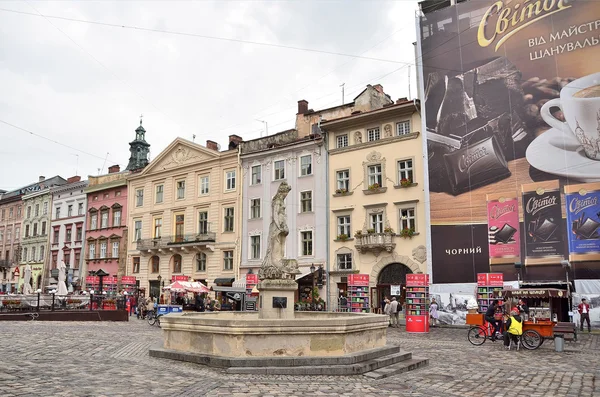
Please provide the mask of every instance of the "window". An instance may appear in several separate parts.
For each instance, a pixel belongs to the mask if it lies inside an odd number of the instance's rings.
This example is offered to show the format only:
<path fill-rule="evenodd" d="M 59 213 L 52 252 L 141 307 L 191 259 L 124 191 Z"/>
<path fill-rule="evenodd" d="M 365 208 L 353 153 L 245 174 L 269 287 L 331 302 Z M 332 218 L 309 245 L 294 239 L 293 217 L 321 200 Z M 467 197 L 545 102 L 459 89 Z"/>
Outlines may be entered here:
<path fill-rule="evenodd" d="M 250 246 L 251 250 L 250 255 L 250 259 L 260 259 L 261 255 L 261 243 L 261 239 L 260 235 L 256 235 L 258 236 L 251 236 L 250 239 Z"/>
<path fill-rule="evenodd" d="M 4 221 L 5 219 L 5 209 L 2 209 L 1 214 L 1 220 Z"/>
<path fill-rule="evenodd" d="M 33 225 L 33 235 L 34 237 L 38 236 L 38 225 L 39 224 L 35 223 Z"/>
<path fill-rule="evenodd" d="M 377 128 L 367 129 L 367 139 L 369 142 L 379 140 L 380 138 L 380 130 L 377 126 Z"/>
<path fill-rule="evenodd" d="M 411 160 L 400 160 L 402 161 L 398 161 L 398 185 L 400 185 L 400 182 L 404 179 L 410 181 L 412 184 L 413 178 L 413 161 Z"/>
<path fill-rule="evenodd" d="M 143 206 L 143 199 L 144 193 L 143 189 L 140 189 L 136 190 L 136 206 L 139 207 Z"/>
<path fill-rule="evenodd" d="M 83 229 L 82 225 L 77 225 L 76 230 L 76 241 L 82 241 Z"/>
<path fill-rule="evenodd" d="M 340 135 L 336 137 L 336 148 L 340 148 L 347 147 L 348 145 L 348 135 L 346 134 L 342 135 Z"/>
<path fill-rule="evenodd" d="M 31 216 L 31 208 L 29 205 L 27 208 L 27 214 L 26 218 L 29 219 Z"/>
<path fill-rule="evenodd" d="M 307 156 L 303 156 L 300 158 L 301 168 L 301 176 L 305 176 L 313 174 L 312 173 L 312 156 L 310 155 L 305 155 Z"/>
<path fill-rule="evenodd" d="M 337 189 L 341 192 L 348 192 L 349 190 L 349 170 L 342 170 L 336 172 L 337 185 Z"/>
<path fill-rule="evenodd" d="M 155 218 L 154 221 L 154 225 L 153 238 L 161 238 L 162 220 L 162 218 Z"/>
<path fill-rule="evenodd" d="M 107 243 L 106 241 L 102 241 L 100 244 L 100 257 L 101 259 L 106 258 L 107 252 Z"/>
<path fill-rule="evenodd" d="M 11 207 L 9 210 L 9 219 L 12 219 L 14 214 L 14 207 Z M 43 203 L 46 204 L 48 203 Z"/>
<path fill-rule="evenodd" d="M 70 254 L 69 252 L 65 252 L 64 254 L 64 258 L 63 259 L 66 265 L 66 266 L 70 266 Z"/>
<path fill-rule="evenodd" d="M 108 199 L 109 197 L 109 193 L 104 193 L 103 197 L 104 199 Z"/>
<path fill-rule="evenodd" d="M 47 222 L 45 221 L 44 220 L 41 224 L 41 235 L 44 236 L 46 235 L 46 230 Z"/>
<path fill-rule="evenodd" d="M 338 216 L 337 219 L 337 232 L 338 238 L 340 235 L 344 235 L 348 238 L 351 237 L 350 217 L 349 215 L 345 215 L 343 216 Z"/>
<path fill-rule="evenodd" d="M 203 195 L 209 194 L 209 176 L 202 176 L 200 179 L 200 194 Z"/>
<path fill-rule="evenodd" d="M 223 266 L 224 270 L 233 270 L 233 251 L 229 250 L 227 251 L 223 251 Z"/>
<path fill-rule="evenodd" d="M 408 134 L 410 133 L 410 121 L 401 121 L 403 122 L 399 122 L 396 124 L 397 130 L 397 134 L 398 136 Z"/>
<path fill-rule="evenodd" d="M 102 211 L 101 214 L 101 228 L 108 228 L 108 218 L 109 214 L 108 211 Z"/>
<path fill-rule="evenodd" d="M 159 272 L 159 268 L 160 258 L 157 256 L 153 256 L 151 259 L 151 272 L 153 273 L 157 273 Z"/>
<path fill-rule="evenodd" d="M 155 203 L 162 203 L 163 201 L 163 197 L 164 185 L 160 184 L 162 185 L 157 185 L 155 189 Z"/>
<path fill-rule="evenodd" d="M 198 234 L 207 234 L 209 231 L 208 216 L 208 212 L 206 211 L 200 211 L 198 215 Z"/>
<path fill-rule="evenodd" d="M 343 253 L 341 254 L 337 254 L 337 260 L 338 270 L 352 270 L 352 254 L 350 253 Z"/>
<path fill-rule="evenodd" d="M 311 231 L 302 231 L 301 234 L 301 241 L 302 251 L 301 255 L 304 256 L 308 256 L 313 255 L 313 232 Z"/>
<path fill-rule="evenodd" d="M 35 217 L 39 216 L 39 204 L 35 204 Z"/>
<path fill-rule="evenodd" d="M 31 256 L 30 260 L 32 261 L 36 261 L 37 257 L 36 256 L 36 247 L 32 247 L 31 250 Z"/>
<path fill-rule="evenodd" d="M 78 215 L 80 216 L 84 214 L 84 210 L 83 203 L 78 203 Z"/>
<path fill-rule="evenodd" d="M 81 261 L 81 254 L 79 250 L 75 250 L 74 265 L 74 269 L 78 269 Z"/>
<path fill-rule="evenodd" d="M 52 269 L 56 269 L 57 267 L 57 260 L 58 252 L 54 252 L 53 254 L 52 252 Z"/>
<path fill-rule="evenodd" d="M 374 229 L 375 233 L 383 233 L 383 213 L 373 213 L 369 215 L 370 221 L 370 229 Z"/>
<path fill-rule="evenodd" d="M 303 191 L 305 192 L 301 192 L 301 212 L 303 213 L 312 211 L 312 191 Z"/>
<path fill-rule="evenodd" d="M 173 256 L 173 273 L 181 273 L 182 271 L 182 259 L 181 255 L 177 254 Z"/>
<path fill-rule="evenodd" d="M 48 202 L 44 202 L 43 205 L 43 215 L 47 215 L 48 213 Z"/>
<path fill-rule="evenodd" d="M 119 209 L 114 209 L 113 212 L 113 227 L 117 227 L 121 226 L 121 210 Z"/>
<path fill-rule="evenodd" d="M 20 218 L 22 214 L 22 208 L 19 204 L 19 206 L 17 206 L 17 218 Z"/>
<path fill-rule="evenodd" d="M 112 245 L 112 258 L 118 258 L 119 256 L 119 242 L 113 242 Z"/>
<path fill-rule="evenodd" d="M 373 186 L 373 185 L 377 184 L 378 188 L 382 186 L 382 168 L 381 164 L 378 164 L 374 165 L 368 166 L 368 180 L 369 186 Z"/>
<path fill-rule="evenodd" d="M 229 171 L 227 172 L 226 173 L 226 190 L 234 190 L 236 187 L 236 172 L 234 171 Z"/>
<path fill-rule="evenodd" d="M 183 180 L 184 181 L 179 181 L 176 183 L 177 187 L 177 199 L 184 199 L 185 197 L 185 181 Z"/>
<path fill-rule="evenodd" d="M 0 230 L 0 245 L 3 241 L 3 230 Z"/>
<path fill-rule="evenodd" d="M 142 221 L 140 220 L 136 220 L 134 223 L 134 240 L 141 240 L 142 234 Z"/>
<path fill-rule="evenodd" d="M 61 214 L 61 209 L 60 207 L 56 207 L 56 218 L 54 219 L 60 219 L 61 215 L 60 212 Z"/>
<path fill-rule="evenodd" d="M 224 231 L 227 232 L 233 232 L 234 230 L 234 208 L 232 207 L 228 207 L 230 208 L 225 208 L 224 225 Z"/>
<path fill-rule="evenodd" d="M 205 253 L 200 253 L 196 255 L 196 271 L 199 272 L 206 272 L 206 262 L 207 258 Z"/>
<path fill-rule="evenodd" d="M 60 243 L 59 242 L 59 234 L 60 230 L 58 226 L 57 228 L 54 229 L 53 239 L 53 243 L 56 244 Z"/>
<path fill-rule="evenodd" d="M 7 243 L 10 243 L 11 241 L 11 235 L 12 231 L 11 229 L 7 229 L 6 235 L 6 239 Z M 1 234 L 0 237 L 0 244 L 2 240 Z M 5 258 L 8 259 L 8 256 Z"/>
<path fill-rule="evenodd" d="M 250 202 L 250 211 L 251 215 L 250 218 L 252 219 L 256 219 L 261 217 L 261 201 L 260 197 L 255 199 L 251 199 Z"/>
<path fill-rule="evenodd" d="M 255 165 L 257 166 L 252 166 L 251 173 L 252 177 L 251 180 L 251 184 L 253 185 L 260 184 L 262 179 L 262 172 L 261 165 Z"/>
<path fill-rule="evenodd" d="M 139 273 L 140 271 L 140 257 L 133 257 L 133 264 L 132 273 Z"/>
<path fill-rule="evenodd" d="M 39 261 L 43 261 L 44 260 L 45 248 L 44 246 L 40 246 L 39 251 Z"/>
<path fill-rule="evenodd" d="M 68 205 L 67 217 L 71 217 L 73 215 L 72 213 L 73 209 L 73 205 Z"/>
<path fill-rule="evenodd" d="M 25 236 L 26 238 L 29 237 L 29 233 L 30 225 L 26 225 L 25 228 Z"/>
<path fill-rule="evenodd" d="M 96 230 L 97 228 L 97 213 L 92 213 L 90 217 L 90 230 Z"/>
<path fill-rule="evenodd" d="M 23 248 L 23 252 L 22 259 L 23 257 L 23 262 L 26 262 L 28 257 L 28 250 L 27 248 Z"/>
<path fill-rule="evenodd" d="M 15 241 L 18 241 L 20 238 L 20 228 L 18 227 L 16 228 L 15 229 Z"/>
<path fill-rule="evenodd" d="M 89 249 L 89 259 L 95 259 L 95 254 L 96 246 L 95 242 L 90 242 Z"/>
<path fill-rule="evenodd" d="M 121 192 L 122 191 L 118 190 L 116 191 L 115 192 L 115 197 L 119 197 L 121 196 Z"/>
<path fill-rule="evenodd" d="M 66 236 L 65 241 L 67 242 L 71 242 L 72 240 L 72 230 L 69 226 L 69 228 L 66 228 Z"/>
<path fill-rule="evenodd" d="M 274 162 L 274 180 L 280 180 L 285 179 L 285 160 L 279 160 Z"/>
<path fill-rule="evenodd" d="M 411 229 L 416 230 L 416 219 L 415 214 L 416 212 L 414 207 L 410 207 L 408 208 L 404 208 L 400 209 L 400 230 L 407 229 Z"/>

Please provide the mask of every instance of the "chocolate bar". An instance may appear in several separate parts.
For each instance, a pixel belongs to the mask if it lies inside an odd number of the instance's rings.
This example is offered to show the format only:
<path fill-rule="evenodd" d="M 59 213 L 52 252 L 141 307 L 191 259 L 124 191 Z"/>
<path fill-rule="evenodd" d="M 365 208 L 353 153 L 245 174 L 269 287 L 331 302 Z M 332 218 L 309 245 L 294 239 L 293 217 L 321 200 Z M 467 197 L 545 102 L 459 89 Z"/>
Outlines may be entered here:
<path fill-rule="evenodd" d="M 558 227 L 558 225 L 549 219 L 544 219 L 542 223 L 536 229 L 533 233 L 535 237 L 536 237 L 544 241 L 548 241 L 552 236 Z"/>
<path fill-rule="evenodd" d="M 498 145 L 496 138 L 492 136 L 477 143 L 451 153 L 443 155 L 449 180 L 451 193 L 457 195 L 476 188 L 506 178 L 512 174 L 509 169 L 503 153 Z"/>
<path fill-rule="evenodd" d="M 506 222 L 500 231 L 495 235 L 496 240 L 503 243 L 508 243 L 517 231 L 516 229 L 507 223 Z"/>
<path fill-rule="evenodd" d="M 595 233 L 598 228 L 600 227 L 600 223 L 590 218 L 587 218 L 576 231 L 577 236 L 582 236 L 587 239 L 591 238 Z"/>

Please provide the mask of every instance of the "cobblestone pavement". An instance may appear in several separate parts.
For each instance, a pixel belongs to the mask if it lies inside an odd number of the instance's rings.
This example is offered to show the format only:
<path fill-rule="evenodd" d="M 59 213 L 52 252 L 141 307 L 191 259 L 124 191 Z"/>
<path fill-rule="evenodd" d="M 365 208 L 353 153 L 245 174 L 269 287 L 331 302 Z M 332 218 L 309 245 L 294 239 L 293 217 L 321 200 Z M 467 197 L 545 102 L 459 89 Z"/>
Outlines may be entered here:
<path fill-rule="evenodd" d="M 388 342 L 431 360 L 428 367 L 376 381 L 361 376 L 349 377 L 315 377 L 230 375 L 218 370 L 197 365 L 153 358 L 148 355 L 148 347 L 161 344 L 161 330 L 142 321 L 134 319 L 128 323 L 0 322 L 0 396 L 204 396 L 413 396 L 600 396 L 600 336 L 583 334 L 578 343 L 566 342 L 564 353 L 555 353 L 553 341 L 548 341 L 537 351 L 504 351 L 500 342 L 488 342 L 478 347 L 470 345 L 466 338 L 467 329 L 439 328 L 426 335 L 407 334 L 403 329 L 389 329 Z"/>

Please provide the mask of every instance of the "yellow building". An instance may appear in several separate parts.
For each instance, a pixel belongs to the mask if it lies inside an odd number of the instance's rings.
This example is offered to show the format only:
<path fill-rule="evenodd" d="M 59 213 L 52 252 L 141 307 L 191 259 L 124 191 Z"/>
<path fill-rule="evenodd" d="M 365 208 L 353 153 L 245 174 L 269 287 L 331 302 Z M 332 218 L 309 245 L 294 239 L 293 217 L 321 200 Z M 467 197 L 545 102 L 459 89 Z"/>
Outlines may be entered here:
<path fill-rule="evenodd" d="M 239 205 L 241 192 L 237 145 L 242 141 L 240 137 L 231 135 L 228 150 L 220 151 L 216 142 L 208 141 L 206 147 L 180 138 L 176 139 L 139 174 L 133 174 L 128 177 L 128 223 L 129 233 L 127 274 L 136 277 L 148 295 L 158 296 L 161 284 L 167 285 L 178 276 L 182 278 L 189 277 L 209 285 L 231 285 L 238 272 L 239 254 L 240 209 Z"/>
<path fill-rule="evenodd" d="M 405 275 L 411 273 L 426 273 L 426 233 L 423 148 L 419 101 L 401 100 L 379 109 L 363 112 L 356 112 L 349 116 L 322 122 L 320 127 L 326 132 L 328 145 L 329 227 L 330 244 L 329 255 L 329 285 L 330 301 L 334 309 L 339 303 L 338 298 L 348 292 L 348 275 L 357 273 L 369 275 L 370 306 L 374 309 L 379 308 L 382 297 L 388 296 L 400 286 L 399 300 L 404 301 Z"/>

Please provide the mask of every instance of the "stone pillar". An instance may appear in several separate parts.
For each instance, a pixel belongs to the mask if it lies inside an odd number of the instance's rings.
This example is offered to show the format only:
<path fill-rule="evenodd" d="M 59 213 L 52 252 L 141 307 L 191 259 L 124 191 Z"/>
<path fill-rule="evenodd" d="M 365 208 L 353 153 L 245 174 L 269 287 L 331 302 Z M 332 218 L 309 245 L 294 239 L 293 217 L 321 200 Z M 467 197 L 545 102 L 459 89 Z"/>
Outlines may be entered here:
<path fill-rule="evenodd" d="M 267 279 L 261 281 L 258 286 L 259 292 L 259 319 L 294 319 L 294 303 L 295 293 L 298 287 L 297 283 L 293 280 L 289 279 Z M 285 301 L 285 308 L 282 308 L 283 301 Z"/>

